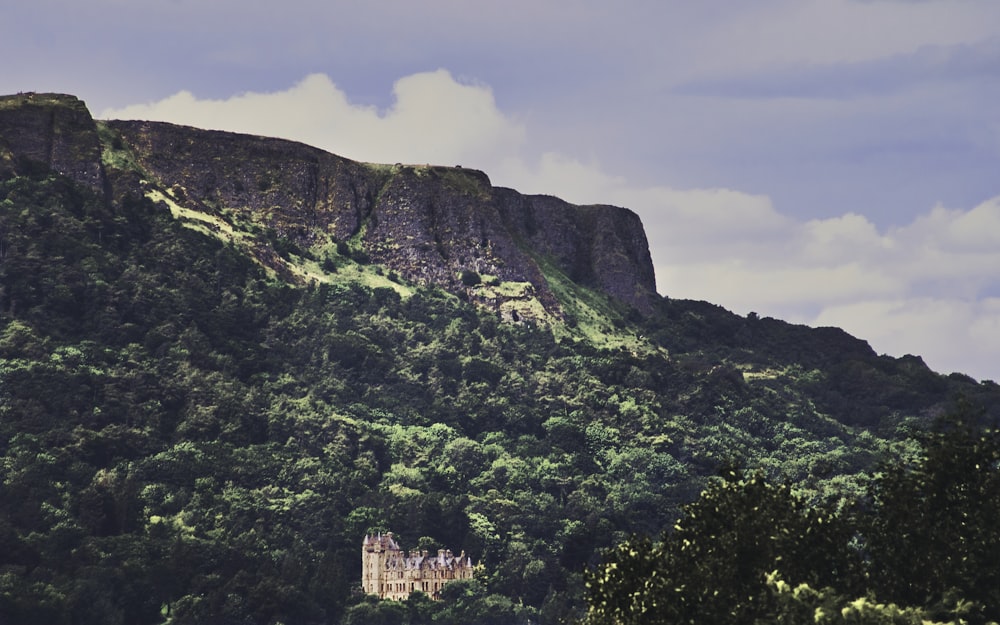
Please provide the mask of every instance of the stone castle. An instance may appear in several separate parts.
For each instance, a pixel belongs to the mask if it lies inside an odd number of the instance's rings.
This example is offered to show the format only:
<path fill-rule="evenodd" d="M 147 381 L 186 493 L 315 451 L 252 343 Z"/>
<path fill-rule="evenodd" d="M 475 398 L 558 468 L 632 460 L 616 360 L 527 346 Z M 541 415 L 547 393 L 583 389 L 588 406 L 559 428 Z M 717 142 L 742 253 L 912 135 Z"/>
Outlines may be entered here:
<path fill-rule="evenodd" d="M 377 595 L 381 599 L 404 600 L 413 592 L 421 591 L 434 599 L 439 599 L 441 589 L 448 581 L 473 578 L 473 569 L 471 558 L 463 552 L 456 557 L 450 550 L 439 550 L 435 557 L 426 551 L 404 553 L 390 532 L 386 534 L 366 535 L 362 545 L 362 587 L 365 594 Z"/>

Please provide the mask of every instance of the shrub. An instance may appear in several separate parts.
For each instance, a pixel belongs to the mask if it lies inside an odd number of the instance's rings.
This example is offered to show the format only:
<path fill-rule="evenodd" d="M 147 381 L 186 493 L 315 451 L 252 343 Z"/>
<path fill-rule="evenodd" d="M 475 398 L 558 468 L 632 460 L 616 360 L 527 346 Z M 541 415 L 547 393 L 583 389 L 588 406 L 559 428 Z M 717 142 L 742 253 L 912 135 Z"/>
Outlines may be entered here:
<path fill-rule="evenodd" d="M 479 285 L 482 281 L 481 276 L 477 272 L 467 269 L 462 271 L 460 278 L 463 284 L 468 287 L 473 287 Z"/>

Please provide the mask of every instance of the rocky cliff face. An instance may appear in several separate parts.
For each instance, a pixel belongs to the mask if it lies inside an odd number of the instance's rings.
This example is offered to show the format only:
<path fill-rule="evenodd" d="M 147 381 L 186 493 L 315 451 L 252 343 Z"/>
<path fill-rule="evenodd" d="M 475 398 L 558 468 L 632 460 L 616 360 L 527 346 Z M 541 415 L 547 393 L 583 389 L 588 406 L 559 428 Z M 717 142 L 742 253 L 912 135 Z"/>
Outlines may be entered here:
<path fill-rule="evenodd" d="M 247 227 L 281 239 L 302 250 L 338 243 L 416 283 L 437 285 L 466 295 L 515 319 L 531 307 L 510 308 L 511 301 L 531 300 L 549 315 L 561 316 L 562 308 L 545 274 L 556 271 L 578 284 L 603 293 L 642 312 L 648 312 L 656 296 L 653 270 L 643 226 L 633 211 L 613 206 L 576 206 L 549 196 L 527 196 L 510 189 L 493 187 L 485 173 L 461 168 L 362 164 L 296 142 L 149 122 L 114 121 L 95 123 L 82 102 L 70 96 L 28 94 L 0 99 L 0 146 L 7 169 L 24 168 L 26 163 L 41 163 L 107 195 L 111 202 L 137 192 L 170 205 L 177 215 L 195 215 L 217 228 Z M 474 272 L 489 284 L 517 288 L 473 288 L 468 277 Z M 258 258 L 276 260 L 276 255 L 258 254 Z"/>
<path fill-rule="evenodd" d="M 103 191 L 105 181 L 101 157 L 101 148 L 95 122 L 83 102 L 71 96 L 27 93 L 14 96 L 0 97 L 0 172 L 18 170 L 40 163 L 96 190 Z"/>

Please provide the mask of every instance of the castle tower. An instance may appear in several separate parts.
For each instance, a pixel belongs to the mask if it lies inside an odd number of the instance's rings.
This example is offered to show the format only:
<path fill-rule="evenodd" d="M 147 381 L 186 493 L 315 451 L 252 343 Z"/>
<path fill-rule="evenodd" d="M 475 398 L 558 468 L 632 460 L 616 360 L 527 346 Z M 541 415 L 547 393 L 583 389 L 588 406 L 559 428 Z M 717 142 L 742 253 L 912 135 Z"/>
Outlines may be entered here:
<path fill-rule="evenodd" d="M 398 560 L 400 549 L 391 532 L 386 534 L 366 535 L 362 545 L 362 587 L 365 594 L 373 594 L 382 597 L 386 594 L 389 563 Z"/>

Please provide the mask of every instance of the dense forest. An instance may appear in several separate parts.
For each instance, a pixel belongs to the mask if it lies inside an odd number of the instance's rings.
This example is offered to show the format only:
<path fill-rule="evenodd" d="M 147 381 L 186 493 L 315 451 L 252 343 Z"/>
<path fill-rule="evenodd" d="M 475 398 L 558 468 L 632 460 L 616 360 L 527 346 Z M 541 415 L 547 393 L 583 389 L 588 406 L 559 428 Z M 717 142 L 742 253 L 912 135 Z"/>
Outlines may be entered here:
<path fill-rule="evenodd" d="M 635 537 L 605 553 L 605 562 L 588 573 L 588 625 L 667 623 L 780 623 L 861 624 L 994 623 L 1000 618 L 1000 530 L 995 521 L 1000 511 L 1000 430 L 982 427 L 978 417 L 963 405 L 917 436 L 918 448 L 911 458 L 884 462 L 864 497 L 846 498 L 834 504 L 810 505 L 786 483 L 775 483 L 759 472 L 749 475 L 731 466 L 685 509 L 679 520 L 655 543 L 647 537 Z"/>
<path fill-rule="evenodd" d="M 916 569 L 945 556 L 940 547 L 910 564 L 894 530 L 898 516 L 953 503 L 950 499 L 910 500 L 904 484 L 921 478 L 929 443 L 920 433 L 961 396 L 978 410 L 973 431 L 996 414 L 1000 387 L 960 375 L 936 375 L 917 358 L 883 358 L 839 330 L 805 328 L 751 315 L 743 318 L 706 303 L 662 298 L 649 316 L 565 282 L 559 295 L 587 301 L 599 315 L 555 324 L 508 323 L 455 293 L 408 283 L 360 254 L 347 242 L 321 249 L 302 249 L 274 232 L 255 233 L 276 255 L 313 266 L 323 279 L 298 281 L 277 275 L 240 247 L 186 224 L 155 198 L 132 194 L 115 201 L 26 160 L 0 179 L 0 623 L 102 624 L 189 623 L 432 623 L 684 622 L 702 609 L 715 584 L 745 583 L 770 607 L 718 600 L 720 624 L 780 614 L 789 624 L 807 611 L 866 596 L 916 610 L 932 605 L 996 619 L 995 577 L 977 577 L 980 564 L 998 561 L 994 535 L 968 536 L 970 560 L 944 578 L 952 595 L 896 588 L 884 562 Z M 431 543 L 472 554 L 481 567 L 476 579 L 447 586 L 442 603 L 417 595 L 406 602 L 377 602 L 360 595 L 360 544 L 366 532 L 392 530 L 407 547 Z M 819 524 L 835 528 L 811 541 L 790 540 L 759 552 L 749 567 L 718 578 L 716 564 L 731 547 L 711 522 L 745 524 L 754 531 L 813 536 Z M 634 576 L 613 587 L 603 575 L 614 562 L 662 577 L 641 587 L 644 601 L 679 592 L 700 597 L 643 618 L 592 606 L 633 604 Z M 995 441 L 973 473 L 985 480 L 959 496 L 997 502 Z M 921 517 L 928 544 L 946 539 L 953 526 Z M 913 461 L 906 472 L 876 472 L 890 457 Z M 822 557 L 841 558 L 824 578 L 813 546 Z M 802 568 L 770 566 L 779 557 Z M 703 513 L 715 504 L 715 522 Z"/>

